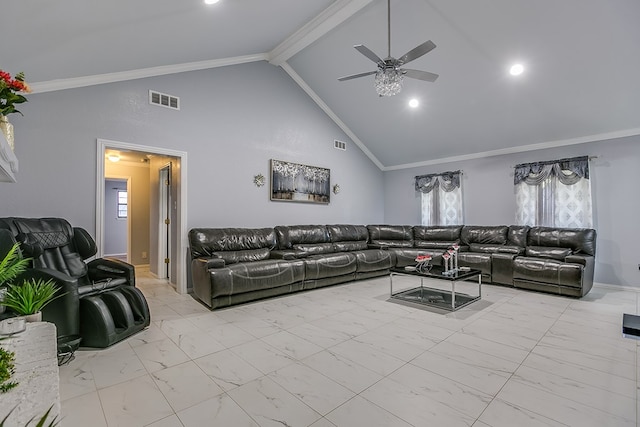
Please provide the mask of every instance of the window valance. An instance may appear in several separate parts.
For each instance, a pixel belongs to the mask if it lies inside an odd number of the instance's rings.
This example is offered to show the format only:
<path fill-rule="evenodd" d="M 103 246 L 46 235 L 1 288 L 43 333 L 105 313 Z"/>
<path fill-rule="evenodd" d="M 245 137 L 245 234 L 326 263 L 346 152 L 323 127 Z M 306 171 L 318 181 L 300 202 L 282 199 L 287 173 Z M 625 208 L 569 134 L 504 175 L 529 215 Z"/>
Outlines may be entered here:
<path fill-rule="evenodd" d="M 416 176 L 415 179 L 415 188 L 417 192 L 427 193 L 431 192 L 434 188 L 438 187 L 446 192 L 450 192 L 460 187 L 460 184 L 462 171 L 458 170 L 459 171 L 450 171 L 441 173 Z"/>
<path fill-rule="evenodd" d="M 556 176 L 563 185 L 572 185 L 578 182 L 582 178 L 589 179 L 589 160 L 588 156 L 578 157 L 556 160 L 530 163 L 515 165 L 514 185 L 524 182 L 529 185 L 538 185 L 545 179 L 552 175 Z"/>

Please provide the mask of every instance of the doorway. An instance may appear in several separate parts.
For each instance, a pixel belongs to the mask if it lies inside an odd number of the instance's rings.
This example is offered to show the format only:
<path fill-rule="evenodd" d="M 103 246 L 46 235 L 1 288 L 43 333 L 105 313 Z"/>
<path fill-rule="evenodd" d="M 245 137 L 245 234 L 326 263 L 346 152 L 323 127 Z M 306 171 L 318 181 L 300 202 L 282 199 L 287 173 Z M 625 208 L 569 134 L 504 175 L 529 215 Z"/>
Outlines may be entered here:
<path fill-rule="evenodd" d="M 130 262 L 130 243 L 129 239 L 130 233 L 129 220 L 128 222 L 131 190 L 130 185 L 130 177 L 113 176 L 107 175 L 104 182 L 105 187 L 104 210 L 104 226 L 105 230 L 104 251 L 104 255 L 110 257 L 118 259 L 126 262 Z"/>
<path fill-rule="evenodd" d="M 115 158 L 118 152 L 126 159 L 131 153 L 142 154 L 147 160 L 142 159 L 141 163 L 147 163 L 150 190 L 148 195 L 142 195 L 140 190 L 136 196 L 136 178 L 132 179 L 130 196 L 132 205 L 136 204 L 136 197 L 146 197 L 150 217 L 148 231 L 148 253 L 141 253 L 147 256 L 150 271 L 160 277 L 164 276 L 169 279 L 179 293 L 187 293 L 186 264 L 187 255 L 186 204 L 187 152 L 115 141 L 98 139 L 97 141 L 96 240 L 99 257 L 105 255 L 105 215 L 104 211 L 105 197 L 105 165 L 108 154 Z M 162 230 L 165 237 L 160 245 L 160 228 L 150 224 L 158 224 L 161 217 L 170 221 Z M 168 176 L 169 186 L 161 192 L 159 184 L 162 176 Z M 132 211 L 129 220 L 130 230 L 136 217 Z M 137 251 L 132 249 L 128 254 L 138 256 Z M 161 258 L 163 269 L 158 269 Z M 165 258 L 169 259 L 170 263 L 164 263 Z M 164 211 L 159 210 L 160 206 L 164 207 Z"/>

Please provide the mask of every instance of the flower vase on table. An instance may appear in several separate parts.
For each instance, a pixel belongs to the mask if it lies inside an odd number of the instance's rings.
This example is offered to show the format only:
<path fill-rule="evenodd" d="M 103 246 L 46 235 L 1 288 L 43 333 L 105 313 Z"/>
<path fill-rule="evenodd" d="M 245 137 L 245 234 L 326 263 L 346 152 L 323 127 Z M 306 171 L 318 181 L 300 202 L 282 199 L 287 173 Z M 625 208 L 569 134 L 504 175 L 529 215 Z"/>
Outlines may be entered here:
<path fill-rule="evenodd" d="M 431 262 L 432 258 L 431 255 L 418 255 L 415 260 L 417 264 L 416 265 L 416 271 L 420 272 L 421 273 L 426 273 L 430 271 L 432 267 Z"/>
<path fill-rule="evenodd" d="M 24 72 L 17 73 L 13 79 L 8 72 L 0 70 L 0 129 L 3 133 L 12 150 L 14 149 L 14 138 L 13 125 L 9 122 L 7 117 L 9 114 L 16 113 L 22 114 L 19 110 L 15 109 L 17 105 L 28 101 L 22 93 L 28 93 L 31 91 L 24 79 Z"/>
<path fill-rule="evenodd" d="M 13 125 L 9 122 L 7 117 L 3 115 L 0 115 L 0 130 L 4 135 L 12 151 L 14 151 L 14 130 Z"/>

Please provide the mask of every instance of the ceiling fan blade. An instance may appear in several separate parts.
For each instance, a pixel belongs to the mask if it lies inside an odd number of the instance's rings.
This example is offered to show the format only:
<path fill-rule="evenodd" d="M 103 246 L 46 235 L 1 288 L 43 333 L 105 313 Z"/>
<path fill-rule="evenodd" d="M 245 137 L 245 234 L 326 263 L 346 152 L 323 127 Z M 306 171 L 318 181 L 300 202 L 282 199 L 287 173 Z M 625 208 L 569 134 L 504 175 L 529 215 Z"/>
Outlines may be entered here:
<path fill-rule="evenodd" d="M 399 59 L 400 64 L 405 64 L 418 58 L 433 50 L 437 46 L 430 40 L 425 42 L 411 50 L 401 57 Z"/>
<path fill-rule="evenodd" d="M 374 62 L 378 64 L 384 64 L 384 61 L 380 58 L 372 51 L 365 46 L 363 45 L 355 45 L 354 48 L 360 52 L 362 54 Z"/>
<path fill-rule="evenodd" d="M 373 71 L 351 75 L 339 78 L 337 79 L 340 81 L 344 81 L 353 79 L 370 75 L 374 74 L 378 71 L 376 70 L 377 71 Z"/>
<path fill-rule="evenodd" d="M 408 77 L 421 80 L 430 82 L 434 82 L 439 76 L 439 75 L 432 73 L 424 71 L 417 70 L 411 69 L 401 69 L 402 72 Z"/>

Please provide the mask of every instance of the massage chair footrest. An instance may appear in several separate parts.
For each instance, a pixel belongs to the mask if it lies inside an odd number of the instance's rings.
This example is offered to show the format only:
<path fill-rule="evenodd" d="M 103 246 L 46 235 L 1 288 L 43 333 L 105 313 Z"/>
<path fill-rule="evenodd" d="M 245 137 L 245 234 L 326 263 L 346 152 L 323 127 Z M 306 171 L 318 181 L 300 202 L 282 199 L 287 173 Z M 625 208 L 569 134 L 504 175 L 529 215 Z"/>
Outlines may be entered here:
<path fill-rule="evenodd" d="M 80 298 L 80 331 L 83 347 L 106 348 L 146 328 L 150 323 L 150 316 L 148 304 L 139 289 L 131 286 L 121 286 L 121 287 L 98 294 L 88 296 Z"/>

